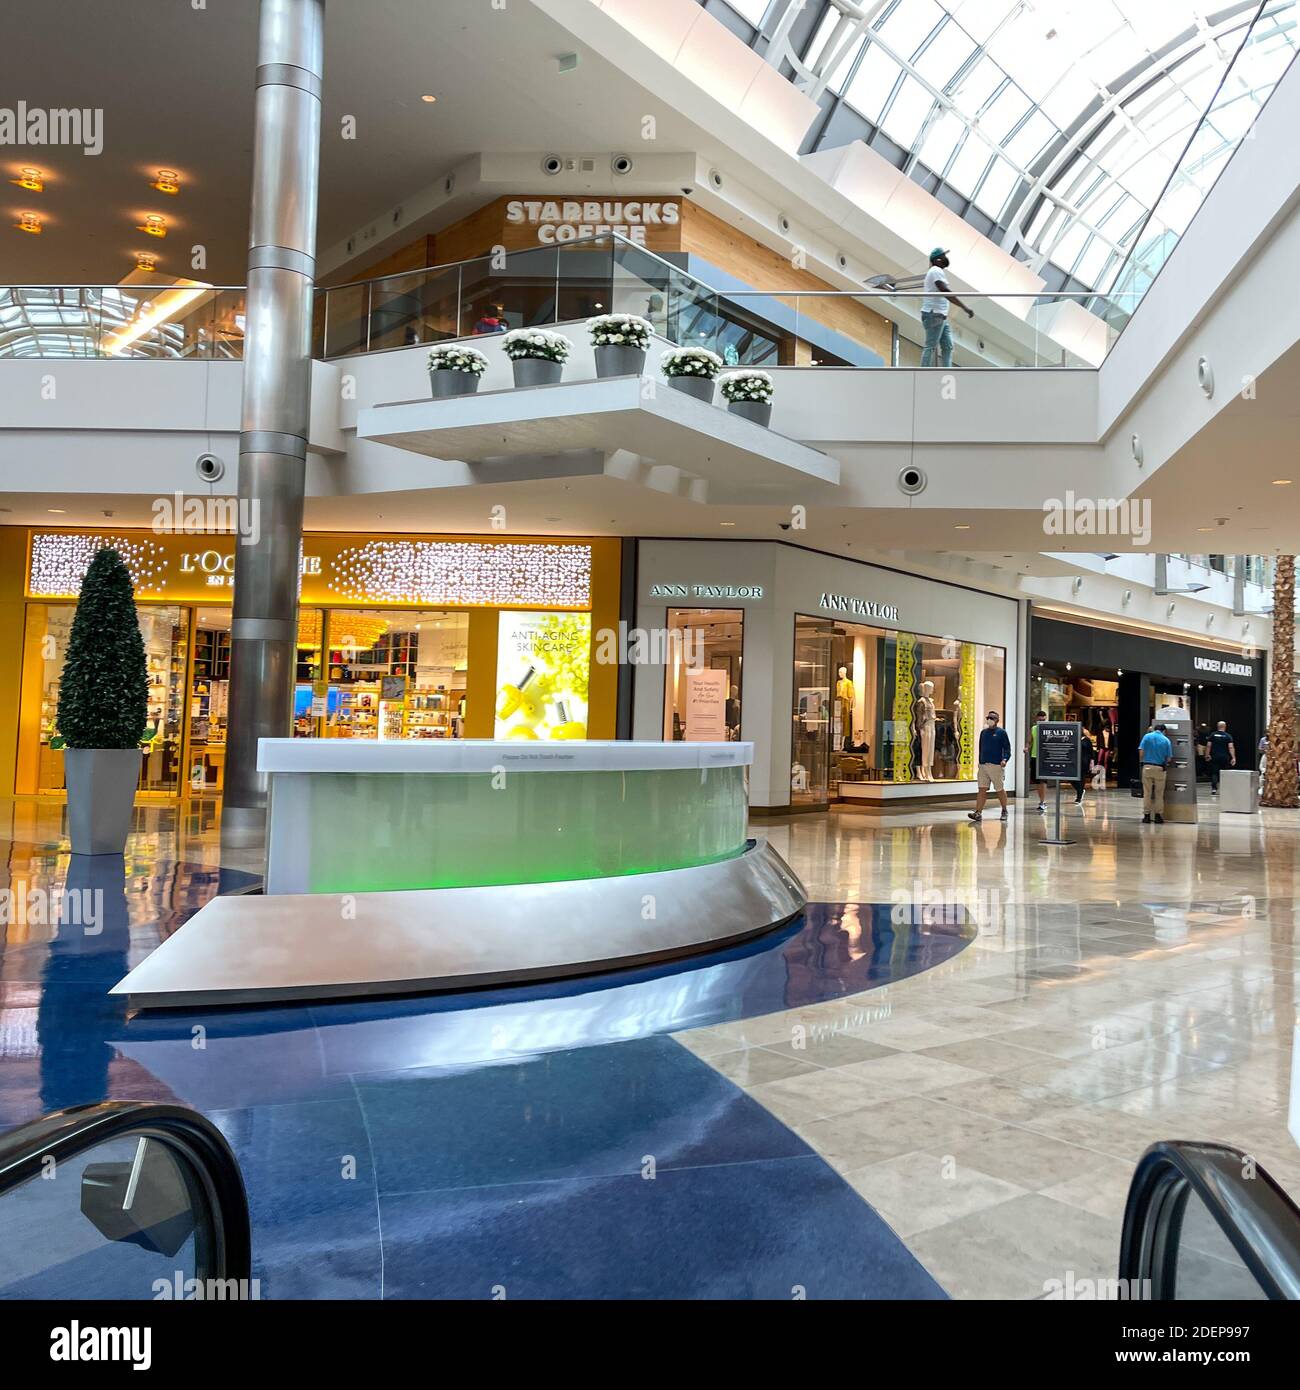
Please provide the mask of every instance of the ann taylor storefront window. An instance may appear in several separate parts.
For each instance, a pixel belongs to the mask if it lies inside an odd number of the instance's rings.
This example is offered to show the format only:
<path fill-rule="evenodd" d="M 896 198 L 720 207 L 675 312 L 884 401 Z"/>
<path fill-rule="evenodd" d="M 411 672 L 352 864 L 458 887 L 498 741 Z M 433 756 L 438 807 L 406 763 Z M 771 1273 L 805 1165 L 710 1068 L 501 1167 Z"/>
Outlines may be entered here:
<path fill-rule="evenodd" d="M 1004 709 L 1006 653 L 1001 647 L 949 637 L 935 637 L 797 614 L 795 624 L 791 757 L 791 805 L 827 804 L 832 798 L 855 800 L 855 786 L 866 783 L 944 783 L 972 781 L 976 774 L 976 740 L 984 712 Z"/>
<path fill-rule="evenodd" d="M 740 738 L 741 710 L 743 615 L 742 609 L 674 608 L 668 610 L 663 740 L 712 743 Z"/>

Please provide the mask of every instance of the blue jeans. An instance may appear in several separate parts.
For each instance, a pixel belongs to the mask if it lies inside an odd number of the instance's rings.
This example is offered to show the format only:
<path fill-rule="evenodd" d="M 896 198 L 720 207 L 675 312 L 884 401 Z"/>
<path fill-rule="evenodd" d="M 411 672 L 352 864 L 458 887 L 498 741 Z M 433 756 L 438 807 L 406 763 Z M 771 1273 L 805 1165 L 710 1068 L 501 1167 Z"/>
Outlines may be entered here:
<path fill-rule="evenodd" d="M 952 366 L 953 342 L 948 315 L 931 311 L 922 313 L 921 318 L 925 333 L 925 341 L 921 359 L 921 367 L 926 368 L 934 366 L 936 349 L 939 353 L 941 366 L 947 368 Z"/>

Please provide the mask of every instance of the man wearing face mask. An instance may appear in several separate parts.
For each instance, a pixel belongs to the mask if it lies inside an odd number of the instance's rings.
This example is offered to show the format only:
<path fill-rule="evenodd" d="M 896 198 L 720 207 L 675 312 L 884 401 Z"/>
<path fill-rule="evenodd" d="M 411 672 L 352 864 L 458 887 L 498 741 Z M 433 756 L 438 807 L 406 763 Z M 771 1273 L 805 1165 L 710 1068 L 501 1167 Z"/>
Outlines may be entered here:
<path fill-rule="evenodd" d="M 922 368 L 934 367 L 936 352 L 940 359 L 939 365 L 945 368 L 952 367 L 953 342 L 949 319 L 949 303 L 955 304 L 973 318 L 975 312 L 951 292 L 945 273 L 950 264 L 947 251 L 936 247 L 930 254 L 930 265 L 924 279 L 924 297 L 921 303 L 921 318 L 926 337 L 920 363 Z"/>
<path fill-rule="evenodd" d="M 1001 808 L 1001 821 L 1008 820 L 1008 801 L 1004 786 L 1005 767 L 1011 756 L 1011 743 L 1005 730 L 999 726 L 999 715 L 995 710 L 987 713 L 985 725 L 980 734 L 978 756 L 978 789 L 976 809 L 967 816 L 974 822 L 980 822 L 990 786 L 996 791 Z"/>

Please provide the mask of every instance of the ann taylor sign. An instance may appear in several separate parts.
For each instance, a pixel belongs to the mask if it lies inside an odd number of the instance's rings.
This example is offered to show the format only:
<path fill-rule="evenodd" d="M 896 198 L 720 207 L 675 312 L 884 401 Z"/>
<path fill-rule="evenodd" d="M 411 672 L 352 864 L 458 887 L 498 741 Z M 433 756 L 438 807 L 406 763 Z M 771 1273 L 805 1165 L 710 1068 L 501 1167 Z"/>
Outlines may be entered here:
<path fill-rule="evenodd" d="M 842 613 L 849 616 L 871 618 L 895 623 L 899 621 L 898 606 L 834 593 L 822 593 L 819 606 L 826 611 Z"/>
<path fill-rule="evenodd" d="M 714 599 L 762 599 L 764 591 L 762 585 L 720 585 L 673 583 L 658 583 L 650 585 L 649 598 L 698 597 Z"/>

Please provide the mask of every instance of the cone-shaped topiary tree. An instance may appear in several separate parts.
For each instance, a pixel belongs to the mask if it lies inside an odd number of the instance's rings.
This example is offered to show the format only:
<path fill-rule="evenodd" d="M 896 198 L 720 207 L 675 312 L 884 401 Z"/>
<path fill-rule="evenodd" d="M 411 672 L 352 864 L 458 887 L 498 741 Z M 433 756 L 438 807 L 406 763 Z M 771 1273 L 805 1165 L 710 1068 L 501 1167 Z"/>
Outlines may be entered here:
<path fill-rule="evenodd" d="M 147 726 L 147 677 L 145 653 L 134 600 L 133 583 L 119 552 L 107 547 L 96 552 L 84 577 L 72 627 L 60 686 L 57 719 L 59 733 L 67 747 L 77 749 L 127 749 L 139 746 Z"/>

